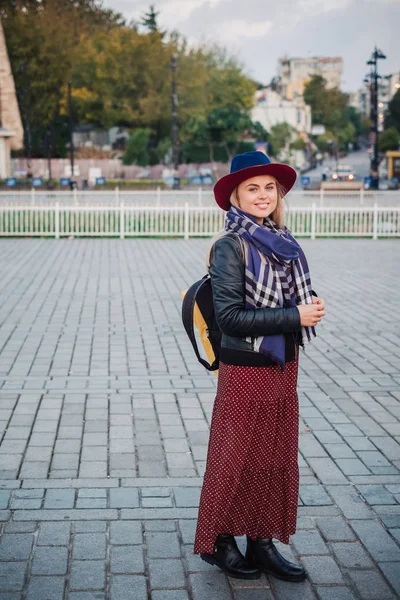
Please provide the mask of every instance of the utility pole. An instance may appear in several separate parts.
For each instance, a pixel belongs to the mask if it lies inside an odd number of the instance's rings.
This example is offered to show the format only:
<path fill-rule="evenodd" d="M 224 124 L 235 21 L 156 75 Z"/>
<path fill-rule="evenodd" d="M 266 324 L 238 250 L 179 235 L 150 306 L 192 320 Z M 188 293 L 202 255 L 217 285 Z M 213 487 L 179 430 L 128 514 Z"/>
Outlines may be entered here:
<path fill-rule="evenodd" d="M 377 63 L 379 59 L 386 59 L 386 57 L 375 45 L 375 47 L 370 60 L 366 63 L 371 66 L 371 71 L 364 81 L 369 81 L 370 85 L 370 98 L 371 106 L 370 111 L 371 125 L 370 132 L 371 154 L 370 174 L 371 180 L 370 189 L 379 189 L 379 163 L 378 154 L 379 150 L 378 143 L 379 132 L 378 121 L 378 79 L 379 79 Z"/>
<path fill-rule="evenodd" d="M 178 126 L 178 116 L 177 112 L 178 104 L 178 100 L 176 90 L 176 56 L 173 54 L 169 68 L 171 71 L 171 92 L 172 114 L 172 139 L 173 159 L 173 163 L 175 171 L 178 171 L 179 165 L 179 149 Z"/>
<path fill-rule="evenodd" d="M 74 176 L 74 156 L 73 133 L 73 122 L 72 109 L 71 86 L 71 82 L 68 82 L 68 103 L 69 125 L 70 152 L 71 178 L 75 177 Z M 73 184 L 72 180 L 71 182 L 72 186 Z"/>
<path fill-rule="evenodd" d="M 46 147 L 47 151 L 48 171 L 48 180 L 47 187 L 50 188 L 51 186 L 52 175 L 51 170 L 51 164 L 52 142 L 52 129 L 50 125 L 48 125 L 46 132 Z"/>

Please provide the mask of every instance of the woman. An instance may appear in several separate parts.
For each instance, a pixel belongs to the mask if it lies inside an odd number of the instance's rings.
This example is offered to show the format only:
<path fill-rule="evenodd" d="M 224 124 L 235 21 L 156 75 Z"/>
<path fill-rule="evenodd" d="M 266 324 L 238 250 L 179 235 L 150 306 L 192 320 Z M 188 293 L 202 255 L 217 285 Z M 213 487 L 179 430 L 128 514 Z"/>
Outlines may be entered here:
<path fill-rule="evenodd" d="M 296 173 L 289 165 L 273 164 L 263 152 L 250 152 L 233 157 L 230 174 L 217 181 L 214 191 L 217 204 L 226 211 L 226 234 L 213 244 L 210 257 L 210 272 L 216 318 L 222 333 L 222 342 L 217 394 L 213 411 L 206 469 L 200 503 L 194 551 L 204 560 L 219 567 L 230 576 L 248 579 L 258 578 L 262 571 L 288 581 L 302 581 L 306 576 L 304 569 L 284 559 L 272 542 L 273 537 L 287 544 L 296 527 L 299 479 L 298 472 L 298 399 L 296 390 L 298 369 L 298 347 L 315 335 L 314 328 L 325 314 L 323 300 L 313 296 L 307 262 L 299 245 L 283 224 L 283 196 L 295 185 Z M 240 552 L 233 537 L 247 534 L 247 548 L 245 558 Z"/>

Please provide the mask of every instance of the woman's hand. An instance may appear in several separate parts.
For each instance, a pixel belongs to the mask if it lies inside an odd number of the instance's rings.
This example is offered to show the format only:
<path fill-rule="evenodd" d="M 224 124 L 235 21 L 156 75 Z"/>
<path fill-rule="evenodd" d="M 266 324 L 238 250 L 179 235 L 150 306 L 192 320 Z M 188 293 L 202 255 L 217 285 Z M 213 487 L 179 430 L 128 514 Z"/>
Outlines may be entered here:
<path fill-rule="evenodd" d="M 325 302 L 322 298 L 314 297 L 313 295 L 313 304 L 301 304 L 297 306 L 300 313 L 301 325 L 307 327 L 314 326 L 318 324 L 325 315 Z"/>

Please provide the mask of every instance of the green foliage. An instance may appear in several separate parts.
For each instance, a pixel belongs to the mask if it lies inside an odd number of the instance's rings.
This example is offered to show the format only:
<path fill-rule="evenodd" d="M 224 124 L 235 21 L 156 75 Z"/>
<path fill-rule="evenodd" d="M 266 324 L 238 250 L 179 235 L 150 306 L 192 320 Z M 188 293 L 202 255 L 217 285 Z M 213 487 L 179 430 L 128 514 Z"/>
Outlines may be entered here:
<path fill-rule="evenodd" d="M 132 133 L 127 142 L 126 149 L 123 159 L 123 164 L 128 165 L 137 164 L 135 165 L 145 166 L 149 165 L 149 152 L 148 152 L 151 130 L 139 128 Z"/>
<path fill-rule="evenodd" d="M 148 12 L 143 16 L 141 22 L 139 23 L 150 30 L 148 31 L 154 32 L 158 31 L 158 27 L 157 18 L 159 14 L 160 13 L 155 11 L 155 6 L 151 5 Z"/>
<path fill-rule="evenodd" d="M 278 156 L 281 151 L 287 147 L 288 148 L 292 141 L 297 135 L 297 130 L 292 126 L 285 122 L 283 123 L 279 123 L 271 127 L 269 140 L 271 144 L 272 148 L 272 152 L 273 156 Z"/>
<path fill-rule="evenodd" d="M 168 154 L 171 125 L 171 73 L 169 67 L 173 53 L 177 58 L 177 93 L 179 100 L 179 124 L 183 137 L 182 142 L 209 144 L 214 135 L 221 138 L 227 160 L 245 132 L 255 131 L 246 113 L 252 106 L 256 84 L 244 74 L 242 66 L 219 47 L 202 46 L 189 49 L 186 42 L 178 33 L 159 32 L 157 24 L 158 14 L 153 5 L 142 19 L 149 32 L 139 33 L 137 25 L 127 26 L 118 13 L 103 9 L 97 0 L 24 0 L 9 0 L 1 3 L 0 10 L 25 128 L 30 123 L 34 156 L 43 156 L 43 137 L 49 124 L 53 123 L 54 135 L 53 148 L 57 147 L 57 156 L 65 156 L 68 137 L 67 83 L 72 81 L 73 119 L 75 124 L 89 124 L 100 129 L 118 126 L 133 129 L 151 129 L 152 135 L 148 151 L 148 160 L 152 162 Z M 199 131 L 206 121 L 208 131 Z"/>
<path fill-rule="evenodd" d="M 398 150 L 400 142 L 400 132 L 394 127 L 392 127 L 387 129 L 380 134 L 378 142 L 379 144 L 379 152 L 386 152 L 392 150 Z"/>
<path fill-rule="evenodd" d="M 294 150 L 304 150 L 306 146 L 306 144 L 304 140 L 299 136 L 294 142 L 290 144 L 290 148 Z"/>
<path fill-rule="evenodd" d="M 320 150 L 325 152 L 330 147 L 328 141 L 330 139 L 339 145 L 339 149 L 347 150 L 349 143 L 354 143 L 358 136 L 365 134 L 367 130 L 366 122 L 355 108 L 348 106 L 348 95 L 344 93 L 338 88 L 327 88 L 326 80 L 320 76 L 313 76 L 305 87 L 304 96 L 305 102 L 311 106 L 313 123 L 324 125 L 330 133 L 323 136 L 318 136 L 316 142 Z"/>

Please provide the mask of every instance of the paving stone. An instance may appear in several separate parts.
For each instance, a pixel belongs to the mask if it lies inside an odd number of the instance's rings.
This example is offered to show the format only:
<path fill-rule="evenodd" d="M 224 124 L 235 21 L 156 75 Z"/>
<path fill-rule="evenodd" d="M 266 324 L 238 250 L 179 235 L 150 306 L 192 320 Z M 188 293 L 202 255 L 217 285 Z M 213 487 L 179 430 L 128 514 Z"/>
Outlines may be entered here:
<path fill-rule="evenodd" d="M 264 589 L 243 589 L 241 590 L 236 590 L 234 594 L 234 600 L 272 600 L 273 598 L 270 590 Z"/>
<path fill-rule="evenodd" d="M 356 538 L 354 533 L 346 523 L 342 517 L 326 517 L 324 518 L 317 518 L 316 523 L 319 529 L 326 540 L 331 541 L 354 541 Z"/>
<path fill-rule="evenodd" d="M 75 490 L 71 489 L 47 489 L 44 504 L 44 509 L 58 509 L 63 508 L 68 509 L 73 508 L 75 500 Z"/>
<path fill-rule="evenodd" d="M 318 506 L 329 505 L 334 504 L 332 500 L 328 495 L 322 485 L 300 485 L 299 495 L 304 505 L 309 506 Z"/>
<path fill-rule="evenodd" d="M 178 541 L 176 534 L 163 532 L 149 532 L 147 536 L 148 554 L 149 558 L 180 558 L 180 550 Z"/>
<path fill-rule="evenodd" d="M 9 501 L 11 495 L 11 491 L 0 490 L 0 509 L 5 509 L 8 507 Z"/>
<path fill-rule="evenodd" d="M 33 536 L 29 534 L 4 534 L 0 540 L 0 560 L 4 561 L 25 560 L 29 558 L 33 544 Z"/>
<path fill-rule="evenodd" d="M 379 566 L 383 572 L 386 578 L 389 582 L 396 592 L 399 598 L 400 596 L 400 562 L 386 562 L 384 563 L 380 563 Z"/>
<path fill-rule="evenodd" d="M 150 520 L 144 522 L 145 524 L 146 531 L 171 531 L 175 532 L 176 530 L 175 522 L 171 520 Z"/>
<path fill-rule="evenodd" d="M 22 590 L 23 586 L 24 586 L 25 574 L 27 570 L 27 562 L 9 562 L 0 562 L 0 589 L 13 591 L 14 590 Z"/>
<path fill-rule="evenodd" d="M 74 535 L 73 542 L 73 559 L 81 560 L 106 559 L 106 536 L 102 533 L 79 533 Z"/>
<path fill-rule="evenodd" d="M 194 600 L 210 600 L 211 597 L 220 600 L 232 600 L 232 596 L 230 592 L 226 577 L 220 572 L 211 569 L 203 573 L 194 573 L 189 576 Z"/>
<path fill-rule="evenodd" d="M 110 560 L 111 568 L 111 572 L 117 574 L 122 574 L 143 573 L 144 569 L 143 550 L 141 545 L 135 546 L 116 546 L 111 548 Z"/>
<path fill-rule="evenodd" d="M 353 593 L 349 588 L 345 587 L 333 586 L 335 587 L 317 587 L 318 598 L 321 600 L 357 600 Z"/>
<path fill-rule="evenodd" d="M 302 555 L 313 554 L 317 554 L 321 555 L 325 554 L 329 554 L 329 550 L 318 531 L 308 530 L 300 530 L 302 531 L 297 531 L 295 535 L 291 537 L 291 541 L 293 544 L 298 554 Z"/>
<path fill-rule="evenodd" d="M 133 488 L 119 488 L 115 489 L 110 489 L 110 508 L 134 508 L 139 507 L 139 501 L 138 490 Z"/>
<path fill-rule="evenodd" d="M 302 582 L 293 583 L 279 580 L 276 578 L 271 577 L 270 580 L 272 588 L 275 594 L 275 598 L 279 600 L 294 600 L 294 593 L 296 593 L 295 600 L 315 600 L 316 596 L 311 587 L 310 582 L 306 580 Z"/>
<path fill-rule="evenodd" d="M 140 575 L 115 575 L 111 577 L 110 596 L 110 600 L 137 600 L 140 598 L 146 598 L 147 591 L 146 588 L 146 580 L 144 576 Z"/>
<path fill-rule="evenodd" d="M 186 590 L 154 590 L 151 596 L 153 600 L 189 600 L 188 594 Z"/>
<path fill-rule="evenodd" d="M 27 600 L 63 600 L 64 596 L 64 588 L 65 582 L 64 577 L 54 577 L 32 576 L 29 581 Z"/>
<path fill-rule="evenodd" d="M 198 507 L 200 498 L 201 488 L 186 487 L 188 488 L 174 488 L 175 503 L 177 507 Z"/>
<path fill-rule="evenodd" d="M 351 520 L 350 524 L 369 553 L 377 562 L 391 561 L 400 560 L 400 548 L 393 540 L 382 525 L 376 521 L 370 520 L 361 521 Z"/>
<path fill-rule="evenodd" d="M 336 559 L 339 564 L 346 568 L 372 568 L 375 566 L 359 542 L 341 542 L 339 543 L 332 543 L 331 547 L 334 553 Z"/>
<path fill-rule="evenodd" d="M 70 592 L 68 596 L 68 600 L 105 600 L 105 594 L 104 592 L 96 591 L 93 591 L 89 592 Z"/>
<path fill-rule="evenodd" d="M 105 565 L 103 561 L 72 561 L 71 566 L 70 589 L 73 590 L 82 590 L 91 589 L 89 590 L 103 589 L 105 585 Z"/>
<path fill-rule="evenodd" d="M 40 525 L 39 534 L 37 542 L 38 546 L 66 546 L 69 544 L 70 532 L 70 523 L 41 523 Z"/>
<path fill-rule="evenodd" d="M 358 485 L 357 488 L 368 503 L 368 504 L 372 505 L 381 504 L 379 505 L 388 504 L 396 504 L 396 501 L 393 495 L 388 492 L 383 486 L 375 485 Z"/>
<path fill-rule="evenodd" d="M 115 521 L 110 523 L 110 543 L 114 545 L 121 545 L 142 544 L 142 531 L 140 522 Z"/>
<path fill-rule="evenodd" d="M 67 572 L 68 550 L 62 547 L 54 547 L 50 548 L 46 547 L 38 547 L 35 552 L 32 565 L 32 574 L 37 575 L 62 575 Z"/>
<path fill-rule="evenodd" d="M 184 571 L 182 561 L 179 559 L 150 559 L 149 562 L 150 584 L 152 589 L 157 588 L 183 588 L 186 584 Z"/>
<path fill-rule="evenodd" d="M 78 522 L 80 521 L 74 523 L 74 533 L 105 533 L 107 529 L 107 523 L 104 521 L 90 521 L 84 522 L 86 521 Z"/>
<path fill-rule="evenodd" d="M 361 597 L 366 600 L 375 600 L 379 597 L 379 600 L 393 600 L 395 597 L 381 575 L 377 571 L 356 570 L 352 570 L 347 573 L 355 585 Z"/>
<path fill-rule="evenodd" d="M 307 557 L 307 556 L 302 559 L 303 563 L 308 575 L 314 584 L 343 584 L 343 577 L 335 561 L 329 556 L 317 556 Z"/>
<path fill-rule="evenodd" d="M 372 516 L 371 511 L 369 508 L 355 490 L 349 486 L 327 486 L 327 490 L 346 518 L 368 519 Z"/>

